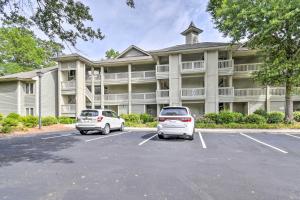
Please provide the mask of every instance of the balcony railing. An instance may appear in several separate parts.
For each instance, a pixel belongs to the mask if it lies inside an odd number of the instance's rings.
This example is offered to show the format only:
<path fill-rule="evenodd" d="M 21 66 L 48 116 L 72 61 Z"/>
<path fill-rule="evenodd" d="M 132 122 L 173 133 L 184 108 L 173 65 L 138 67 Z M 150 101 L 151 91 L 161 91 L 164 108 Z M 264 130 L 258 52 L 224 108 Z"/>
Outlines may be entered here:
<path fill-rule="evenodd" d="M 100 81 L 101 79 L 101 75 L 99 74 L 95 75 L 94 76 L 94 81 Z M 92 75 L 86 75 L 86 81 L 92 81 Z"/>
<path fill-rule="evenodd" d="M 128 100 L 128 93 L 123 93 L 121 94 L 105 94 L 104 96 L 104 100 L 107 101 L 117 101 L 115 102 L 120 101 Z"/>
<path fill-rule="evenodd" d="M 134 80 L 140 80 L 151 79 L 155 79 L 155 72 L 154 70 L 152 71 L 140 71 L 132 72 L 131 75 L 131 79 Z"/>
<path fill-rule="evenodd" d="M 218 68 L 220 69 L 229 68 L 233 68 L 233 60 L 231 59 L 227 60 L 219 60 L 218 63 Z"/>
<path fill-rule="evenodd" d="M 62 81 L 61 84 L 61 89 L 64 90 L 74 90 L 76 85 L 76 82 L 74 81 Z"/>
<path fill-rule="evenodd" d="M 105 73 L 104 76 L 104 80 L 107 81 L 114 81 L 119 80 L 117 81 L 124 80 L 128 80 L 128 72 L 123 72 L 121 73 Z"/>
<path fill-rule="evenodd" d="M 204 98 L 205 96 L 205 88 L 182 88 L 181 93 L 181 97 L 186 98 Z"/>
<path fill-rule="evenodd" d="M 205 68 L 204 61 L 191 61 L 189 62 L 182 62 L 181 65 L 181 71 L 184 72 L 204 72 L 205 70 Z"/>
<path fill-rule="evenodd" d="M 154 92 L 150 92 L 152 93 L 132 93 L 132 100 L 152 100 L 156 99 L 156 93 Z"/>
<path fill-rule="evenodd" d="M 61 108 L 61 112 L 65 114 L 74 114 L 76 111 L 76 105 L 74 104 L 68 104 L 66 105 L 62 105 Z"/>
<path fill-rule="evenodd" d="M 285 88 L 283 87 L 271 87 L 269 90 L 269 94 L 273 96 L 284 96 L 285 94 Z"/>
<path fill-rule="evenodd" d="M 220 96 L 233 96 L 234 94 L 234 88 L 232 87 L 220 87 L 218 92 Z"/>
<path fill-rule="evenodd" d="M 94 101 L 100 102 L 101 100 L 101 95 L 97 94 L 95 94 L 94 97 Z"/>
<path fill-rule="evenodd" d="M 238 97 L 244 97 L 248 96 L 246 97 L 253 96 L 259 96 L 266 95 L 266 89 L 262 88 L 247 88 L 243 89 L 234 89 L 234 95 Z"/>
<path fill-rule="evenodd" d="M 156 65 L 156 72 L 159 73 L 169 72 L 169 64 L 162 64 L 160 65 Z"/>
<path fill-rule="evenodd" d="M 250 64 L 235 64 L 234 67 L 234 72 L 251 72 L 258 71 L 260 67 L 263 64 L 261 63 L 252 63 Z"/>
<path fill-rule="evenodd" d="M 157 90 L 156 93 L 157 98 L 169 98 L 169 90 Z"/>

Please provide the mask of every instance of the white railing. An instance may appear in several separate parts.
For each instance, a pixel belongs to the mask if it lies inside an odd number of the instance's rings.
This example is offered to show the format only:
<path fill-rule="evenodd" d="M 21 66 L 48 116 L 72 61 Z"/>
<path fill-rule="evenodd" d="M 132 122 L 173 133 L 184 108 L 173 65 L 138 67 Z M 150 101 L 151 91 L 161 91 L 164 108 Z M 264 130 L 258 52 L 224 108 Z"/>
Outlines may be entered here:
<path fill-rule="evenodd" d="M 61 108 L 61 112 L 64 113 L 75 113 L 76 111 L 76 105 L 74 104 L 68 104 L 66 105 L 62 105 Z"/>
<path fill-rule="evenodd" d="M 61 63 L 61 67 L 60 65 L 61 70 L 76 70 L 76 62 L 64 62 L 66 63 Z"/>
<path fill-rule="evenodd" d="M 157 98 L 169 98 L 169 90 L 157 90 L 156 92 Z"/>
<path fill-rule="evenodd" d="M 131 75 L 131 79 L 135 80 L 138 79 L 155 79 L 155 71 L 135 71 L 137 72 L 132 72 Z"/>
<path fill-rule="evenodd" d="M 181 96 L 184 97 L 204 97 L 205 95 L 205 88 L 182 88 L 181 92 Z"/>
<path fill-rule="evenodd" d="M 234 88 L 232 87 L 220 87 L 218 92 L 220 96 L 233 96 L 233 94 Z"/>
<path fill-rule="evenodd" d="M 95 94 L 94 97 L 94 101 L 98 101 L 97 102 L 101 101 L 101 95 L 97 94 Z"/>
<path fill-rule="evenodd" d="M 169 64 L 162 64 L 160 65 L 156 65 L 156 72 L 159 73 L 169 72 Z"/>
<path fill-rule="evenodd" d="M 181 68 L 182 72 L 193 71 L 205 71 L 205 68 L 204 61 L 191 61 L 189 62 L 182 62 L 181 64 Z"/>
<path fill-rule="evenodd" d="M 233 68 L 233 60 L 231 59 L 229 60 L 219 60 L 218 63 L 218 68 L 220 69 L 229 68 Z"/>
<path fill-rule="evenodd" d="M 121 94 L 105 94 L 104 96 L 104 100 L 109 101 L 119 101 L 128 100 L 128 93 L 125 93 Z"/>
<path fill-rule="evenodd" d="M 100 81 L 101 79 L 101 75 L 99 74 L 95 75 L 94 76 L 94 80 L 96 81 Z M 86 75 L 86 81 L 92 81 L 92 76 L 94 75 Z"/>
<path fill-rule="evenodd" d="M 269 90 L 269 94 L 273 96 L 284 96 L 285 94 L 285 88 L 283 87 L 271 87 Z"/>
<path fill-rule="evenodd" d="M 64 90 L 70 90 L 75 89 L 76 83 L 75 81 L 62 81 L 61 84 L 61 89 Z"/>
<path fill-rule="evenodd" d="M 152 100 L 156 98 L 156 93 L 154 92 L 150 92 L 152 93 L 132 93 L 132 99 L 135 100 Z"/>
<path fill-rule="evenodd" d="M 266 95 L 266 89 L 262 88 L 247 88 L 243 89 L 234 89 L 234 92 L 235 96 L 241 97 L 248 96 L 259 96 Z"/>
<path fill-rule="evenodd" d="M 88 99 L 92 101 L 93 97 L 93 95 L 91 91 L 90 91 L 88 87 L 86 87 L 85 90 L 85 94 L 88 98 Z"/>
<path fill-rule="evenodd" d="M 234 71 L 237 72 L 249 72 L 258 71 L 260 67 L 263 64 L 261 63 L 252 63 L 250 64 L 234 64 Z"/>
<path fill-rule="evenodd" d="M 104 75 L 104 79 L 105 81 L 110 80 L 127 80 L 128 78 L 128 72 L 123 72 L 121 73 L 105 73 Z"/>

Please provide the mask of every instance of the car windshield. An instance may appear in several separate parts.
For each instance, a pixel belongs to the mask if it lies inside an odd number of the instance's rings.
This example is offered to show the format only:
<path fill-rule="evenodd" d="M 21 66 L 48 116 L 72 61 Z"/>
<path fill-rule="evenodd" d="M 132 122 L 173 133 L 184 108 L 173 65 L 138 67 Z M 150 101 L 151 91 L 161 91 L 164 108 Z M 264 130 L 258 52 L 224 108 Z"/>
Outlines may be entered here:
<path fill-rule="evenodd" d="M 84 110 L 81 112 L 81 116 L 86 116 L 93 117 L 98 116 L 98 111 L 94 110 Z"/>
<path fill-rule="evenodd" d="M 187 115 L 188 113 L 186 108 L 183 108 L 177 107 L 175 108 L 163 108 L 162 112 L 161 110 L 161 115 L 164 116 L 176 116 Z"/>

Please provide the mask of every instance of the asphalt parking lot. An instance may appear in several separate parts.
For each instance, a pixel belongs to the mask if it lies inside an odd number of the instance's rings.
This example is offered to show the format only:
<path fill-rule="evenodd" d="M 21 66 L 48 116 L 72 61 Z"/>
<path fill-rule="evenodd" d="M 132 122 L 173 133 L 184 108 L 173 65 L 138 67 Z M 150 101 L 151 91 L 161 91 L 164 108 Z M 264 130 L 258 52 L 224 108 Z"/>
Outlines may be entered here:
<path fill-rule="evenodd" d="M 103 199 L 137 200 L 144 199 L 181 199 L 201 199 L 205 200 L 234 199 L 250 200 L 255 199 L 300 199 L 300 135 L 296 134 L 274 133 L 251 133 L 243 132 L 239 133 L 197 132 L 193 141 L 178 139 L 159 140 L 154 131 L 135 131 L 113 132 L 109 135 L 92 135 L 82 136 L 76 131 L 53 133 L 0 139 L 0 199 L 18 200 L 53 199 L 73 200 L 78 199 L 96 200 Z"/>

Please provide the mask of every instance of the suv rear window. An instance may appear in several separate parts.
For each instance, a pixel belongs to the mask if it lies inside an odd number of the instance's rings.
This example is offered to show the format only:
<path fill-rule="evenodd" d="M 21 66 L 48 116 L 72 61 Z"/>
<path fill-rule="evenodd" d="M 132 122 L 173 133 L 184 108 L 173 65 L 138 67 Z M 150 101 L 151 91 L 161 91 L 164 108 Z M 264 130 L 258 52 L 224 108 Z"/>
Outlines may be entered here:
<path fill-rule="evenodd" d="M 163 108 L 160 115 L 165 116 L 175 116 L 188 115 L 188 112 L 186 108 L 176 107 L 172 108 Z"/>
<path fill-rule="evenodd" d="M 81 112 L 81 116 L 85 116 L 92 117 L 98 116 L 98 114 L 99 114 L 97 110 L 84 110 Z"/>

